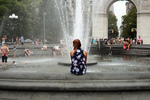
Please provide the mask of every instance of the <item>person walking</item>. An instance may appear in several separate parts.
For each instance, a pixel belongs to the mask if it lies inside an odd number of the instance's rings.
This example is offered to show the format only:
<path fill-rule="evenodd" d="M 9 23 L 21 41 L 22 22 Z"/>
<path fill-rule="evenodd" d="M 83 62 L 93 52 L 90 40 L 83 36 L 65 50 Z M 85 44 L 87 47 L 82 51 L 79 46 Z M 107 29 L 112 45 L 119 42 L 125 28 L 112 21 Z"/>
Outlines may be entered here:
<path fill-rule="evenodd" d="M 7 69 L 7 61 L 9 50 L 9 48 L 8 48 L 6 43 L 3 44 L 5 45 L 1 47 L 0 52 L 2 55 L 2 69 L 4 69 L 4 61 L 5 63 L 5 69 Z"/>
<path fill-rule="evenodd" d="M 24 39 L 23 34 L 20 39 L 21 41 L 22 46 L 24 43 Z"/>
<path fill-rule="evenodd" d="M 17 35 L 16 40 L 16 45 L 19 45 L 19 39 Z"/>
<path fill-rule="evenodd" d="M 74 49 L 70 52 L 71 62 L 72 60 L 71 65 L 70 72 L 76 75 L 82 75 L 86 73 L 87 68 L 86 64 L 87 60 L 87 52 L 86 51 L 81 49 L 81 43 L 79 39 L 75 39 L 73 42 Z"/>
<path fill-rule="evenodd" d="M 14 40 L 12 36 L 12 46 L 14 44 Z"/>
<path fill-rule="evenodd" d="M 112 60 L 112 47 L 110 45 L 109 49 L 109 53 L 107 59 L 108 61 L 109 57 L 111 62 Z"/>

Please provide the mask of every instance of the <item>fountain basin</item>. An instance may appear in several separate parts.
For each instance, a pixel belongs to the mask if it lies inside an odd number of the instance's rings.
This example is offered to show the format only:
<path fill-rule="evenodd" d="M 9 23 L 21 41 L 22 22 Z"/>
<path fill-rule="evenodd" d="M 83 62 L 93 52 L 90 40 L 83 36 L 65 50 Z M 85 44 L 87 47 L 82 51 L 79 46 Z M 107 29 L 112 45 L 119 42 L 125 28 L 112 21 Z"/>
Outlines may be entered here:
<path fill-rule="evenodd" d="M 67 61 L 62 61 L 64 62 L 58 62 L 58 65 L 69 66 L 71 65 L 71 62 Z M 97 61 L 89 61 L 89 63 L 88 61 L 86 65 L 89 66 L 96 65 L 97 63 Z"/>
<path fill-rule="evenodd" d="M 31 91 L 49 91 L 66 92 L 70 91 L 71 92 L 77 92 L 75 91 L 82 92 L 87 92 L 92 91 L 90 92 L 96 91 L 94 92 L 103 91 L 121 91 L 146 90 L 150 90 L 150 83 L 149 85 L 150 79 L 150 73 L 147 72 L 143 73 L 88 73 L 85 75 L 77 76 L 69 73 L 69 72 L 65 74 L 61 74 L 57 73 L 58 74 L 44 73 L 35 73 L 31 72 L 25 73 L 20 73 L 12 72 L 14 73 L 2 72 L 4 73 L 0 73 L 0 89 L 3 90 L 12 90 Z"/>

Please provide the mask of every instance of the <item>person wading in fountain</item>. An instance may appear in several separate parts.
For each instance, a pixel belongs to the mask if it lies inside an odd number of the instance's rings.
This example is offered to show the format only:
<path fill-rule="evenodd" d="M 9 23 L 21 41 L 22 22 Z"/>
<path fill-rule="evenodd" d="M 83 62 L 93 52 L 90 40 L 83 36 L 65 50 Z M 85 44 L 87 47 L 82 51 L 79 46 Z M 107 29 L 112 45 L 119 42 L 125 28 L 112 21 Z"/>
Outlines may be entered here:
<path fill-rule="evenodd" d="M 7 61 L 9 50 L 9 48 L 8 48 L 6 43 L 5 42 L 3 47 L 1 47 L 0 52 L 1 54 L 2 52 L 2 69 L 4 69 L 4 61 L 5 63 L 5 69 L 7 69 Z"/>
<path fill-rule="evenodd" d="M 86 73 L 86 69 L 87 69 L 86 65 L 87 59 L 87 52 L 86 51 L 81 49 L 81 43 L 79 39 L 75 39 L 73 42 L 74 50 L 73 49 L 70 53 L 71 61 L 72 61 L 71 65 L 70 72 L 76 75 L 82 75 Z"/>
<path fill-rule="evenodd" d="M 109 57 L 111 62 L 112 60 L 112 47 L 110 45 L 109 49 L 109 53 L 107 59 L 108 61 Z"/>

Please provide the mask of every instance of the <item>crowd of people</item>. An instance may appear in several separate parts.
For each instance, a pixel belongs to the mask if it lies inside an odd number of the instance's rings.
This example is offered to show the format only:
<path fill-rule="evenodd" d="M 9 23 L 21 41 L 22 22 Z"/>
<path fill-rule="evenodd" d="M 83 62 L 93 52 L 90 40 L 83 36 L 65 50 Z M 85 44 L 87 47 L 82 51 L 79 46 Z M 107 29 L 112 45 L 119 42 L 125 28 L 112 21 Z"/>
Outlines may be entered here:
<path fill-rule="evenodd" d="M 106 37 L 104 40 L 105 44 L 109 44 L 107 45 L 114 44 L 124 44 L 126 42 L 131 42 L 131 44 L 143 44 L 143 38 L 142 40 L 141 36 L 139 36 L 138 39 L 133 38 L 135 39 L 125 37 L 123 38 L 116 38 L 118 39 L 113 38 L 108 40 Z"/>
<path fill-rule="evenodd" d="M 53 45 L 52 51 L 52 55 L 55 57 L 57 53 L 61 53 L 62 57 L 63 56 L 67 49 L 65 43 L 64 39 L 61 39 L 60 42 L 60 47 L 57 43 L 54 47 Z"/>
<path fill-rule="evenodd" d="M 144 44 L 143 43 L 143 38 L 142 40 L 141 36 L 139 36 L 138 39 L 126 38 L 128 37 L 122 38 L 116 38 L 118 39 L 113 38 L 108 40 L 105 36 L 104 40 L 103 38 L 100 39 L 96 38 L 98 39 L 91 37 L 89 39 L 90 43 L 93 44 L 97 44 L 98 41 L 103 41 L 105 45 L 109 45 L 114 44 L 119 45 L 123 45 L 123 50 L 129 50 L 131 45 L 137 44 L 138 45 Z M 110 45 L 109 49 L 109 53 L 108 56 L 106 60 L 112 61 L 112 48 Z"/>
<path fill-rule="evenodd" d="M 71 65 L 70 72 L 77 75 L 82 75 L 86 73 L 87 52 L 81 49 L 81 43 L 79 39 L 75 39 L 73 42 L 74 49 L 70 52 L 71 61 Z M 139 35 L 139 38 L 137 40 L 128 38 L 121 39 L 121 38 L 116 39 L 112 39 L 108 40 L 106 38 L 102 41 L 106 42 L 104 43 L 109 45 L 112 44 L 123 44 L 123 49 L 129 50 L 131 45 L 134 44 L 142 44 L 143 41 L 141 37 Z M 2 39 L 2 46 L 0 50 L 0 52 L 2 55 L 2 69 L 4 69 L 4 65 L 6 70 L 7 68 L 7 60 L 9 52 L 9 48 L 7 47 L 7 43 L 4 41 L 8 38 L 7 37 L 5 34 L 4 37 Z M 52 55 L 55 57 L 57 53 L 61 53 L 62 57 L 63 56 L 67 49 L 66 50 L 65 42 L 62 38 L 60 41 L 60 45 L 56 44 L 56 45 L 52 47 Z M 24 45 L 24 39 L 22 35 L 19 40 L 19 38 L 16 39 L 16 45 Z M 25 49 L 24 51 L 25 57 L 30 57 L 32 53 L 29 49 Z M 109 58 L 111 62 L 112 58 L 112 48 L 110 45 L 109 52 L 107 59 L 108 60 Z M 45 42 L 44 44 L 41 48 L 41 50 L 48 50 L 48 47 Z M 91 38 L 91 44 L 98 43 L 96 42 L 100 40 L 99 39 L 95 39 Z M 14 53 L 14 57 L 15 59 L 16 55 L 17 50 L 15 45 L 13 48 Z M 14 61 L 11 63 L 16 64 L 16 62 Z M 39 45 L 36 40 L 36 45 Z M 43 43 L 42 41 L 41 43 Z"/>
<path fill-rule="evenodd" d="M 134 44 L 140 45 L 143 44 L 143 38 L 142 40 L 141 36 L 139 36 L 138 39 L 126 38 L 128 37 L 123 38 L 119 38 L 115 39 L 116 38 L 108 39 L 105 37 L 104 39 L 102 38 L 103 39 L 99 39 L 97 38 L 98 39 L 91 37 L 93 38 L 90 38 L 91 45 L 92 44 L 97 44 L 97 42 L 101 40 L 105 42 L 103 43 L 107 45 L 116 44 L 123 44 L 123 49 L 128 50 L 129 50 L 131 45 Z"/>
<path fill-rule="evenodd" d="M 85 74 L 87 69 L 86 65 L 87 59 L 87 53 L 86 51 L 81 49 L 81 43 L 79 39 L 75 39 L 73 42 L 74 49 L 70 52 L 71 62 L 70 72 L 73 74 L 77 75 L 81 75 Z M 0 52 L 2 55 L 2 70 L 7 69 L 7 61 L 9 50 L 8 46 L 7 48 L 7 43 L 4 43 L 0 50 Z M 53 57 L 54 56 L 56 56 L 56 52 L 60 52 L 63 56 L 63 52 L 64 53 L 66 49 L 65 45 L 65 41 L 63 40 L 60 41 L 61 47 L 57 44 L 52 48 Z M 29 49 L 25 49 L 24 52 L 26 57 L 31 55 L 31 51 Z M 14 57 L 16 57 L 16 52 L 17 50 L 15 45 L 13 48 L 14 53 Z M 45 43 L 42 50 L 47 50 L 47 47 Z M 18 64 L 14 61 L 12 61 L 12 64 Z M 23 62 L 23 64 L 25 64 L 28 62 Z M 4 67 L 5 65 L 5 69 Z"/>
<path fill-rule="evenodd" d="M 4 43 L 6 43 L 6 42 L 13 45 L 16 44 L 16 45 L 23 45 L 24 44 L 24 38 L 23 35 L 21 37 L 18 37 L 17 35 L 16 40 L 14 41 L 14 38 L 11 38 L 11 41 L 10 41 L 10 38 L 8 39 L 6 35 L 3 36 L 2 39 L 0 40 L 0 42 L 2 44 L 3 47 Z M 1 42 L 1 41 L 3 41 Z M 7 41 L 6 40 L 7 40 Z M 8 40 L 9 40 L 9 41 Z M 11 43 L 10 43 L 11 42 Z"/>
<path fill-rule="evenodd" d="M 7 46 L 8 43 L 6 42 L 7 38 L 7 37 L 5 34 L 2 38 L 2 45 L 0 49 L 0 53 L 2 54 L 2 69 L 4 69 L 4 65 L 5 65 L 5 69 L 7 69 L 7 60 L 9 52 L 9 48 Z M 56 45 L 52 47 L 52 55 L 55 57 L 57 53 L 61 53 L 62 57 L 66 51 L 65 41 L 62 39 L 60 41 L 60 45 L 56 44 Z M 16 37 L 16 41 L 15 46 L 14 43 L 13 39 L 12 38 L 12 43 L 14 46 L 13 45 L 13 50 L 14 56 L 12 57 L 16 58 L 17 50 L 16 45 L 24 45 L 24 38 L 22 35 L 19 39 L 19 37 Z M 25 57 L 30 57 L 33 52 L 32 53 L 29 49 L 25 49 L 24 52 Z M 44 44 L 41 48 L 41 50 L 48 50 L 48 48 L 45 42 Z M 38 41 L 37 40 L 35 44 L 38 45 L 39 45 Z M 14 61 L 11 63 L 16 64 L 16 62 Z M 41 45 L 44 43 L 42 42 L 39 44 Z"/>
<path fill-rule="evenodd" d="M 107 39 L 107 37 L 103 38 L 105 39 L 101 38 L 97 38 L 89 37 L 89 39 L 92 45 L 93 44 L 98 44 L 96 43 L 100 40 L 103 40 L 105 44 L 109 45 L 112 44 L 124 44 L 124 42 L 128 41 L 132 43 L 130 44 L 143 44 L 143 38 L 142 40 L 141 36 L 139 36 L 138 39 L 133 38 L 135 39 L 125 37 L 123 38 L 116 38 L 118 39 L 115 38 Z"/>
<path fill-rule="evenodd" d="M 66 50 L 65 42 L 64 39 L 60 39 L 60 47 L 57 43 L 52 49 L 52 55 L 55 56 L 56 56 L 56 53 L 61 53 L 62 57 L 63 56 Z M 48 48 L 46 43 L 47 41 L 42 42 L 44 41 L 37 39 L 39 38 L 35 38 L 33 39 L 33 43 L 34 45 L 38 45 L 42 46 L 41 49 L 42 50 L 47 50 Z M 12 45 L 24 45 L 24 39 L 23 35 L 20 37 L 17 36 L 15 41 L 14 41 L 13 37 L 11 41 Z M 3 47 L 4 43 L 5 43 L 9 44 L 8 43 L 8 41 L 6 42 L 7 38 L 7 37 L 5 34 L 2 38 L 2 42 L 1 43 Z M 26 57 L 29 57 L 31 54 L 31 52 L 27 52 L 30 50 L 25 49 L 24 52 L 26 53 L 24 53 Z M 14 55 L 14 59 L 16 57 L 16 53 L 17 51 L 16 46 L 13 47 Z"/>

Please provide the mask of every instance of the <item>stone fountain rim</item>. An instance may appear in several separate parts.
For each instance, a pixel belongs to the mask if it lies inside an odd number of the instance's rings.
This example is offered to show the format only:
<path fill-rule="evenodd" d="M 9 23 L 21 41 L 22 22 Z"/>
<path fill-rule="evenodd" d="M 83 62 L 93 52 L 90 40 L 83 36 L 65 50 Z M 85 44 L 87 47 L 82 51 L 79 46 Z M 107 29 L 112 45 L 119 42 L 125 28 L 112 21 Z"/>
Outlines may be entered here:
<path fill-rule="evenodd" d="M 69 66 L 71 65 L 71 62 L 63 61 L 64 62 L 59 61 L 58 64 L 58 65 Z M 92 66 L 97 64 L 97 61 L 89 61 L 89 63 L 88 61 L 86 65 L 88 66 Z"/>

